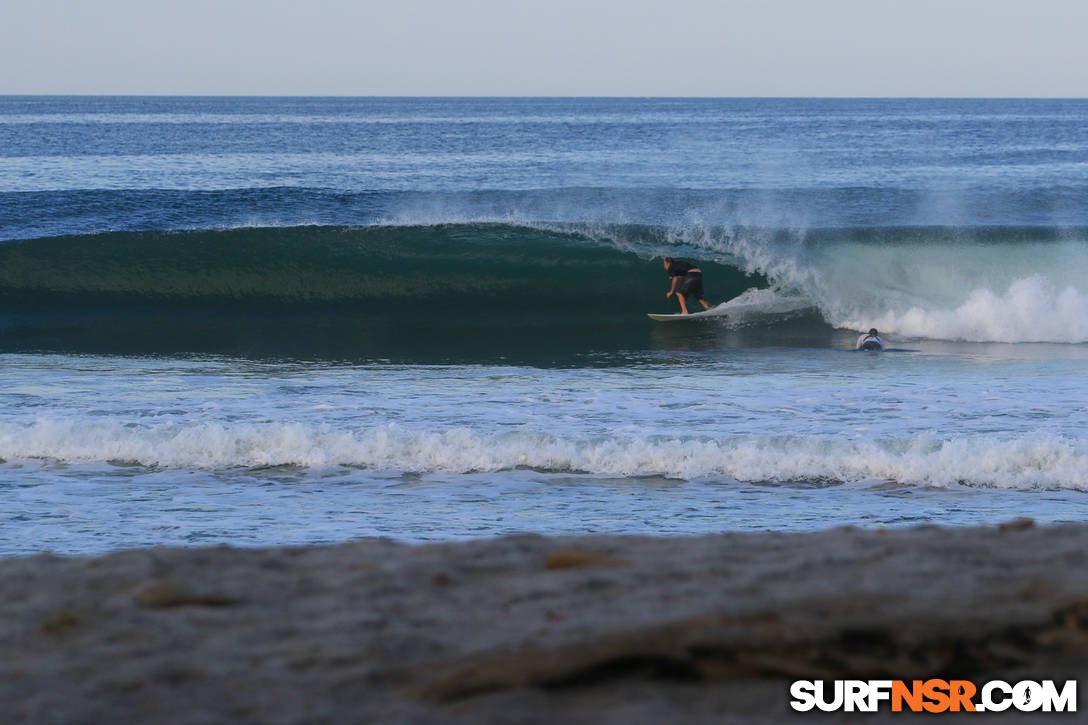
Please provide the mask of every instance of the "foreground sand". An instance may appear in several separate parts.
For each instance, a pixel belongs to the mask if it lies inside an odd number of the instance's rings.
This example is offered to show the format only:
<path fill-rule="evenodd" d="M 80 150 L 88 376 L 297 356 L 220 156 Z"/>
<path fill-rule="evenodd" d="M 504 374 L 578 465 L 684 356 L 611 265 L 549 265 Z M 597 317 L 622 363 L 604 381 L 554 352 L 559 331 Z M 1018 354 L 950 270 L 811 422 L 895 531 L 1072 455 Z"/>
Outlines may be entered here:
<path fill-rule="evenodd" d="M 42 556 L 0 561 L 0 696 L 7 723 L 311 723 L 394 722 L 624 723 L 828 721 L 847 716 L 794 715 L 789 710 L 787 683 L 796 678 L 928 677 L 1082 679 L 1088 674 L 1088 525 L 1039 528 L 1022 522 L 1000 528 L 869 531 L 843 529 L 811 534 L 722 535 L 695 538 L 591 537 L 523 537 L 414 547 L 381 541 L 292 549 L 144 549 L 85 560 Z M 1003 722 L 1072 720 L 1039 714 Z M 915 717 L 888 713 L 875 719 L 913 723 Z"/>

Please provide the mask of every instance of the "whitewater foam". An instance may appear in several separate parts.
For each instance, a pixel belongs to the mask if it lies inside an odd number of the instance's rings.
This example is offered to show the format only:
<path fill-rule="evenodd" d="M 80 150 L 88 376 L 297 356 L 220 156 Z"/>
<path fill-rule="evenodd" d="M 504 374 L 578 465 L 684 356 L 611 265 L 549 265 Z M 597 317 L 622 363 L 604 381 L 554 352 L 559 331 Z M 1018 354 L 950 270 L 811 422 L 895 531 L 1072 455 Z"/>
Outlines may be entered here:
<path fill-rule="evenodd" d="M 883 330 L 907 336 L 966 341 L 1088 343 L 1088 297 L 1072 286 L 1057 287 L 1042 277 L 1033 276 L 1014 281 L 1002 294 L 986 288 L 972 289 L 964 303 L 953 309 L 929 309 L 919 306 L 913 306 L 903 311 L 897 310 L 886 311 L 874 318 L 841 317 L 840 326 L 861 330 L 873 323 Z"/>
<path fill-rule="evenodd" d="M 221 422 L 143 425 L 84 419 L 42 419 L 28 425 L 0 424 L 0 456 L 10 462 L 43 459 L 69 464 L 112 462 L 153 467 L 206 470 L 282 466 L 313 468 L 344 466 L 391 471 L 453 474 L 508 471 L 523 468 L 546 472 L 574 472 L 606 476 L 663 476 L 689 480 L 718 477 L 749 482 L 853 482 L 870 480 L 929 486 L 976 485 L 1015 489 L 1088 489 L 1088 442 L 1052 434 L 946 437 L 926 434 L 865 440 L 822 435 L 738 435 L 694 438 L 639 435 L 580 438 L 525 431 L 494 435 L 462 426 L 441 431 L 414 430 L 394 424 L 351 430 L 301 423 L 227 424 Z"/>
<path fill-rule="evenodd" d="M 1082 230 L 950 229 L 869 229 L 860 241 L 857 230 L 819 230 L 728 228 L 697 226 L 669 228 L 666 239 L 674 246 L 708 251 L 717 262 L 736 265 L 747 272 L 765 275 L 775 289 L 774 297 L 785 303 L 784 314 L 808 306 L 818 309 L 826 321 L 835 327 L 860 330 L 876 326 L 886 333 L 903 337 L 978 342 L 1025 342 L 1088 343 L 1088 238 Z"/>

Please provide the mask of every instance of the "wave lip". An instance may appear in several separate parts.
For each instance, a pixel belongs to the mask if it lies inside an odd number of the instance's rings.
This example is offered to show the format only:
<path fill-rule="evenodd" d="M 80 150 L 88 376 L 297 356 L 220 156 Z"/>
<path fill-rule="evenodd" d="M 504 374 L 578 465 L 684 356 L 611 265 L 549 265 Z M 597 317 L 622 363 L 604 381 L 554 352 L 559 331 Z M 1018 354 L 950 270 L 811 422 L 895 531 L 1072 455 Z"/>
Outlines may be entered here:
<path fill-rule="evenodd" d="M 723 478 L 750 482 L 843 482 L 888 481 L 900 484 L 941 487 L 971 485 L 1013 489 L 1071 489 L 1088 491 L 1088 441 L 1049 434 L 941 438 L 931 434 L 869 440 L 851 440 L 822 435 L 728 436 L 690 439 L 632 435 L 587 439 L 524 431 L 496 434 L 461 427 L 440 431 L 413 430 L 393 424 L 350 430 L 293 422 L 246 424 L 198 423 L 131 426 L 115 421 L 87 419 L 40 419 L 31 424 L 0 424 L 0 458 L 10 461 L 42 459 L 71 464 L 118 462 L 158 468 L 207 470 L 280 466 L 311 468 L 346 466 L 387 471 L 457 474 L 498 472 L 517 469 L 623 477 L 660 476 L 687 479 Z"/>

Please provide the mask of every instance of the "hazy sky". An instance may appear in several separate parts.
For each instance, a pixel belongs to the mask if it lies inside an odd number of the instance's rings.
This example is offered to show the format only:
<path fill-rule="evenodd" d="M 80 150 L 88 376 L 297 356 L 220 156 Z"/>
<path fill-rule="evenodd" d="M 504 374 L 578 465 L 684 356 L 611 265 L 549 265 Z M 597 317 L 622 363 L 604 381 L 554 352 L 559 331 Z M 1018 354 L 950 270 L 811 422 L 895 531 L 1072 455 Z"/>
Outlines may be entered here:
<path fill-rule="evenodd" d="M 1088 0 L 169 0 L 9 0 L 0 14 L 0 93 L 386 95 L 883 96 L 1088 96 Z"/>

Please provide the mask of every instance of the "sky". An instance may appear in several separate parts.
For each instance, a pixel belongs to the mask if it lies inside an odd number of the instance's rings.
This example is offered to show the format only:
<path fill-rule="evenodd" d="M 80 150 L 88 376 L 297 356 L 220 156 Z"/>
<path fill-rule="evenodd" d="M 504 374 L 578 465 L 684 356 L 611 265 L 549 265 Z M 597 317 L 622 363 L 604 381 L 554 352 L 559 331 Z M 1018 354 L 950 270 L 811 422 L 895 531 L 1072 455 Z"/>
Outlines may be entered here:
<path fill-rule="evenodd" d="M 0 94 L 589 96 L 1088 97 L 1088 0 L 169 0 L 10 0 L 0 15 Z"/>

